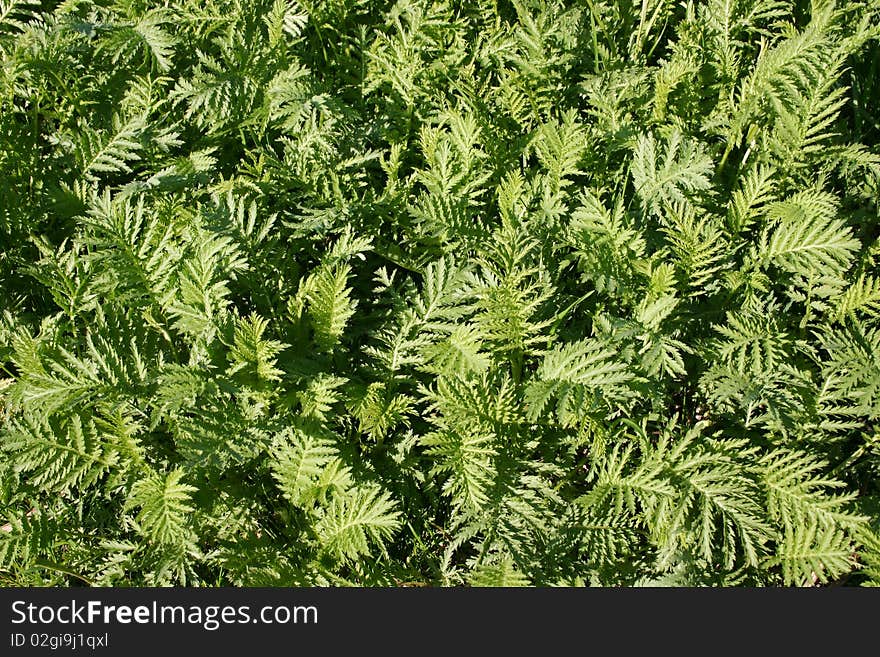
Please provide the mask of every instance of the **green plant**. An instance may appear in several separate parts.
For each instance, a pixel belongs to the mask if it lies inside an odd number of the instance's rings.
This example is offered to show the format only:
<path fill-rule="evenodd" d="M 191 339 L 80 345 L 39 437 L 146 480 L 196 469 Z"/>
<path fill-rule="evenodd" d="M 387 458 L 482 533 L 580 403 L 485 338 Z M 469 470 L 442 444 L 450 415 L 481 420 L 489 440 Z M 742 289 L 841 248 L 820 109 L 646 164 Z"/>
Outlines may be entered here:
<path fill-rule="evenodd" d="M 795 585 L 880 583 L 880 181 L 879 3 L 875 0 L 688 0 L 296 1 L 3 0 L 0 11 L 0 578 L 8 584 L 184 585 Z"/>

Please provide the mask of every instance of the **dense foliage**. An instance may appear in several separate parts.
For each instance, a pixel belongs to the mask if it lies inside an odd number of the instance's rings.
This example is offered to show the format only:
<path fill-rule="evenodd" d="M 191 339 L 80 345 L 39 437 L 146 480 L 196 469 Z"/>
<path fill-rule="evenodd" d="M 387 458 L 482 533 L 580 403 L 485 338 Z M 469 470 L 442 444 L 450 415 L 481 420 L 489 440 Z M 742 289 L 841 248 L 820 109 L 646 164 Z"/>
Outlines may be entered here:
<path fill-rule="evenodd" d="M 0 579 L 7 584 L 366 585 L 795 585 L 880 583 L 880 219 L 880 2 L 876 0 L 440 0 L 163 0 L 0 0 Z"/>

